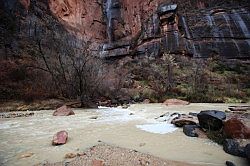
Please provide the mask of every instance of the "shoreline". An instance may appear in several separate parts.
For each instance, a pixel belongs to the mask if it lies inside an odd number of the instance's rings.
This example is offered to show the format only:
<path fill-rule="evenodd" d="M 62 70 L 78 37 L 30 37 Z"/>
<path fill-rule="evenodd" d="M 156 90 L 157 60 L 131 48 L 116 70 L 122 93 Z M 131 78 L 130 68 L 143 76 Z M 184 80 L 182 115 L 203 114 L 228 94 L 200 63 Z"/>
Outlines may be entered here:
<path fill-rule="evenodd" d="M 53 110 L 63 105 L 66 105 L 73 108 L 78 109 L 85 109 L 98 108 L 99 106 L 108 107 L 108 108 L 115 107 L 123 106 L 123 104 L 115 105 L 111 105 L 111 107 L 110 106 L 109 104 L 105 105 L 105 103 L 103 106 L 102 104 L 106 102 L 99 102 L 101 105 L 100 105 L 96 104 L 95 107 L 92 107 L 80 108 L 79 105 L 80 102 L 76 100 L 72 100 L 54 99 L 48 99 L 44 100 L 36 100 L 32 102 L 27 102 L 19 100 L 1 101 L 0 104 L 0 113 L 10 112 L 29 111 L 36 111 L 49 110 Z M 189 103 L 192 104 L 222 104 L 229 105 L 242 106 L 246 106 L 250 107 L 250 102 L 246 103 Z M 137 103 L 131 103 L 125 104 L 125 107 L 128 107 L 129 105 L 138 104 L 161 104 L 159 103 L 146 103 L 141 102 Z"/>

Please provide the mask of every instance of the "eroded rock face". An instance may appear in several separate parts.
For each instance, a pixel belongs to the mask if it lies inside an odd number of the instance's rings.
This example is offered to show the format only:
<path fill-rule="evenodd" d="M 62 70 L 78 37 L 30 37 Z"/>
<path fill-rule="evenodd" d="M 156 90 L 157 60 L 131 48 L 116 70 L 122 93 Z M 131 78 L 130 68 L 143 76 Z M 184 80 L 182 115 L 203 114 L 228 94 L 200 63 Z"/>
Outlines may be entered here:
<path fill-rule="evenodd" d="M 92 38 L 95 40 L 104 40 L 106 36 L 106 30 L 105 25 L 103 19 L 102 6 L 102 2 L 100 1 L 84 0 L 86 1 L 80 0 L 50 0 L 48 1 L 51 12 L 64 24 L 68 27 L 68 30 L 78 31 L 88 39 Z"/>

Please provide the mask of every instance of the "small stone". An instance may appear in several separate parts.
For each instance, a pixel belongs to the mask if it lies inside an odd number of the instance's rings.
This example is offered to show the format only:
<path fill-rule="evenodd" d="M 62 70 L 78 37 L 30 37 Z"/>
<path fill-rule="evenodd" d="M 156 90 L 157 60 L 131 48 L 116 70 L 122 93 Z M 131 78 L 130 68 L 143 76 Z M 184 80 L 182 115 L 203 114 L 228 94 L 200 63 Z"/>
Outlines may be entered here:
<path fill-rule="evenodd" d="M 226 161 L 226 166 L 236 166 L 234 163 L 230 161 Z"/>
<path fill-rule="evenodd" d="M 61 145 L 66 143 L 68 138 L 68 133 L 65 131 L 62 131 L 58 132 L 54 135 L 52 143 L 52 145 Z"/>
<path fill-rule="evenodd" d="M 67 159 L 75 158 L 77 155 L 73 153 L 67 153 L 65 156 L 66 160 Z"/>
<path fill-rule="evenodd" d="M 126 109 L 130 106 L 126 104 L 121 107 L 124 109 Z"/>
<path fill-rule="evenodd" d="M 26 158 L 30 157 L 34 155 L 34 153 L 30 152 L 23 154 L 19 157 L 22 158 Z"/>
<path fill-rule="evenodd" d="M 91 119 L 98 119 L 98 116 L 93 116 L 91 117 L 89 118 Z"/>
<path fill-rule="evenodd" d="M 79 156 L 83 156 L 87 154 L 85 153 L 77 153 L 78 158 Z"/>
<path fill-rule="evenodd" d="M 149 104 L 151 102 L 150 99 L 145 99 L 143 102 L 143 104 Z"/>
<path fill-rule="evenodd" d="M 139 146 L 141 147 L 146 145 L 146 143 L 140 143 Z"/>
<path fill-rule="evenodd" d="M 104 162 L 102 160 L 98 160 L 94 159 L 96 160 L 92 160 L 92 166 L 104 166 Z"/>

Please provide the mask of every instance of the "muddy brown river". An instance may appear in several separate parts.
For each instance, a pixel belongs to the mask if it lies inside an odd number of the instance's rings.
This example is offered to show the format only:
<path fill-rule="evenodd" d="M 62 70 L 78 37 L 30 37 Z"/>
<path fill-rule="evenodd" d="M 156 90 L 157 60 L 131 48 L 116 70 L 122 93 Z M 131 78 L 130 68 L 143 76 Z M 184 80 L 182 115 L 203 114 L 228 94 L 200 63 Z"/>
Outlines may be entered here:
<path fill-rule="evenodd" d="M 184 113 L 193 112 L 197 112 L 208 109 L 227 110 L 228 104 L 192 104 L 185 106 L 167 106 L 160 104 L 137 104 L 131 105 L 128 109 L 116 108 L 82 109 L 73 110 L 76 115 L 65 117 L 56 117 L 52 116 L 53 110 L 48 110 L 35 112 L 35 115 L 31 117 L 6 119 L 0 119 L 0 165 L 17 166 L 26 166 L 41 163 L 63 161 L 66 153 L 79 153 L 92 146 L 98 144 L 98 141 L 122 147 L 133 149 L 165 159 L 170 160 L 181 161 L 208 166 L 224 166 L 226 161 L 231 161 L 240 166 L 247 166 L 248 164 L 245 159 L 227 154 L 223 151 L 222 147 L 206 139 L 194 138 L 188 137 L 183 134 L 182 129 L 177 128 L 170 124 L 171 118 L 167 116 L 163 118 L 154 119 L 165 113 L 171 114 L 175 112 Z M 67 144 L 60 146 L 52 146 L 51 141 L 54 134 L 61 130 L 67 130 L 69 137 Z M 33 153 L 31 157 L 23 158 L 21 156 L 28 153 Z"/>

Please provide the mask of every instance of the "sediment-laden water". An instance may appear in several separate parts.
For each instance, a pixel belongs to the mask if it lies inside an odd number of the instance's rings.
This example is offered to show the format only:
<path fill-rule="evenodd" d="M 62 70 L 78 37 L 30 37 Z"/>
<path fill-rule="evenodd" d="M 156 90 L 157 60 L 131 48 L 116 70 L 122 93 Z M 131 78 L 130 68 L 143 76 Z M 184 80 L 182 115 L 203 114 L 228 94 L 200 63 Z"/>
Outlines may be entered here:
<path fill-rule="evenodd" d="M 18 165 L 33 165 L 39 163 L 63 161 L 66 153 L 79 153 L 92 146 L 98 144 L 98 141 L 122 147 L 134 149 L 146 153 L 165 159 L 170 160 L 182 161 L 197 164 L 212 166 L 225 165 L 225 161 L 229 160 L 233 162 L 237 165 L 248 166 L 247 160 L 227 154 L 223 151 L 222 147 L 214 143 L 209 140 L 197 138 L 191 138 L 184 135 L 181 128 L 180 130 L 169 123 L 171 119 L 170 115 L 175 112 L 185 113 L 192 112 L 198 112 L 207 109 L 212 109 L 225 110 L 229 106 L 225 104 L 193 104 L 186 106 L 167 106 L 160 104 L 137 104 L 131 106 L 127 109 L 117 108 L 81 109 L 74 110 L 76 115 L 65 117 L 56 117 L 52 116 L 53 110 L 35 112 L 35 115 L 31 117 L 6 119 L 0 119 L 0 165 L 9 165 L 13 166 Z M 67 144 L 60 146 L 52 146 L 51 141 L 54 134 L 61 130 L 66 130 L 70 136 Z M 33 153 L 32 157 L 21 158 L 22 154 Z M 154 119 L 166 113 L 165 119 L 160 118 Z"/>

